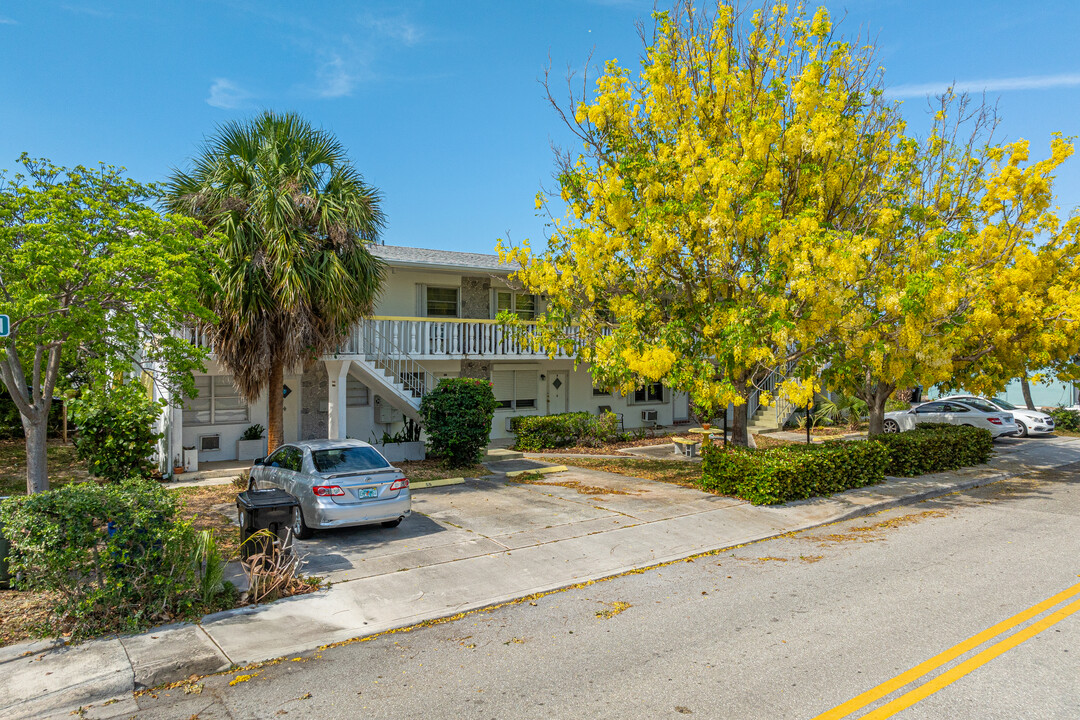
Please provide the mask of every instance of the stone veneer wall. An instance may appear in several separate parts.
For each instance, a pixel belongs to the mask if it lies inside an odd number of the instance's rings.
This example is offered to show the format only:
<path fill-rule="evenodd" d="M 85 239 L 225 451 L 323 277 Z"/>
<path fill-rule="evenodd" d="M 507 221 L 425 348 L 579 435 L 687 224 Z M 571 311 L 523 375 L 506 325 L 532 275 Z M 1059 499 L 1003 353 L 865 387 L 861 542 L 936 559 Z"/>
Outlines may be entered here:
<path fill-rule="evenodd" d="M 461 284 L 461 309 L 463 318 L 480 319 L 488 319 L 490 315 L 490 279 L 486 277 L 462 277 Z"/>
<path fill-rule="evenodd" d="M 302 440 L 327 438 L 328 434 L 328 396 L 329 378 L 325 367 L 322 363 L 318 363 L 309 371 L 304 373 L 301 379 L 301 395 L 300 436 Z"/>
<path fill-rule="evenodd" d="M 460 377 L 486 379 L 490 380 L 491 376 L 491 363 L 488 361 L 472 360 L 463 360 L 461 363 Z"/>

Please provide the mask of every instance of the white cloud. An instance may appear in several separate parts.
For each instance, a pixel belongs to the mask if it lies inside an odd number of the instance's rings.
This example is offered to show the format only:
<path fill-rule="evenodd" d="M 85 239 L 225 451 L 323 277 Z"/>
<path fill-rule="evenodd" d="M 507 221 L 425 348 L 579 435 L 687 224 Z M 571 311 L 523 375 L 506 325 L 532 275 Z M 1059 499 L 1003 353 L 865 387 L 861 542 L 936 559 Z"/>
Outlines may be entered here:
<path fill-rule="evenodd" d="M 371 15 L 366 15 L 359 18 L 362 24 L 379 34 L 409 46 L 415 45 L 423 39 L 424 33 L 419 27 L 407 20 L 404 16 L 390 17 L 378 17 Z"/>
<path fill-rule="evenodd" d="M 20 24 L 16 20 L 6 17 L 0 15 L 0 25 L 13 25 Z"/>
<path fill-rule="evenodd" d="M 951 87 L 955 92 L 977 94 L 984 92 L 998 92 L 1018 90 L 1033 90 L 1080 86 L 1080 74 L 1066 74 L 1029 76 L 1010 78 L 995 78 L 978 80 L 898 85 L 886 89 L 886 96 L 893 98 L 909 98 L 942 95 Z"/>
<path fill-rule="evenodd" d="M 316 89 L 316 93 L 319 97 L 328 98 L 336 98 L 350 95 L 358 78 L 350 72 L 341 56 L 335 54 L 330 60 L 324 63 L 317 71 L 316 75 L 318 83 Z"/>
<path fill-rule="evenodd" d="M 223 109 L 238 109 L 246 106 L 251 97 L 250 93 L 226 78 L 215 78 L 211 86 L 206 101 L 211 106 Z"/>

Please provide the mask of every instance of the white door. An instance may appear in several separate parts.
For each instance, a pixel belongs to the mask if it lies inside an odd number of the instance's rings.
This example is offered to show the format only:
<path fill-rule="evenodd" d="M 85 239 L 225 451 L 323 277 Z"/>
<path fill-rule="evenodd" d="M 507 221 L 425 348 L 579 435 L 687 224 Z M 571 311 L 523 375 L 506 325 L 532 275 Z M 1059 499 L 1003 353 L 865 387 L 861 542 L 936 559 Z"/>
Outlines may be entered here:
<path fill-rule="evenodd" d="M 677 392 L 674 395 L 673 422 L 686 422 L 690 420 L 689 407 L 689 396 L 687 393 Z"/>
<path fill-rule="evenodd" d="M 551 414 L 566 413 L 568 406 L 568 373 L 564 372 L 547 372 L 547 413 Z"/>
<path fill-rule="evenodd" d="M 299 441 L 299 411 L 301 403 L 301 378 L 297 375 L 285 375 L 283 393 L 287 393 L 283 399 L 283 428 L 284 442 L 288 443 Z"/>

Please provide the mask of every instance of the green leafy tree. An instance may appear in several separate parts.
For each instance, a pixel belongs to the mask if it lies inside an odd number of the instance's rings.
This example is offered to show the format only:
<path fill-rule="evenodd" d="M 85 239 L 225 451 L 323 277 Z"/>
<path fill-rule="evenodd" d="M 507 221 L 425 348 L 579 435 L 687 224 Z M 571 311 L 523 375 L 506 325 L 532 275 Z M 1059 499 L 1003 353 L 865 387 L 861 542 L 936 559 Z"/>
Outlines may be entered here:
<path fill-rule="evenodd" d="M 209 278 L 210 256 L 204 252 L 204 228 L 189 218 L 161 214 L 145 204 L 157 196 L 157 188 L 128 179 L 115 167 L 65 169 L 24 154 L 20 159 L 23 171 L 10 176 L 0 172 L 0 312 L 11 317 L 10 337 L 0 341 L 0 377 L 20 413 L 26 441 L 28 494 L 48 490 L 46 451 L 47 422 L 54 394 L 63 389 L 62 361 L 87 377 L 106 377 L 131 370 L 133 363 L 169 389 L 193 388 L 189 373 L 200 366 L 205 354 L 173 333 L 179 323 L 211 320 L 212 316 L 198 301 Z"/>
<path fill-rule="evenodd" d="M 384 270 L 366 246 L 377 240 L 384 223 L 379 191 L 365 183 L 332 133 L 315 129 L 299 115 L 267 112 L 250 121 L 225 124 L 208 141 L 189 172 L 176 171 L 169 180 L 166 205 L 172 210 L 192 215 L 220 234 L 215 249 L 225 263 L 216 275 L 217 287 L 203 299 L 219 319 L 205 328 L 217 360 L 231 372 L 240 394 L 251 403 L 268 389 L 268 451 L 272 451 L 283 441 L 283 378 L 286 367 L 310 367 L 320 355 L 338 348 L 353 325 L 373 308 Z"/>

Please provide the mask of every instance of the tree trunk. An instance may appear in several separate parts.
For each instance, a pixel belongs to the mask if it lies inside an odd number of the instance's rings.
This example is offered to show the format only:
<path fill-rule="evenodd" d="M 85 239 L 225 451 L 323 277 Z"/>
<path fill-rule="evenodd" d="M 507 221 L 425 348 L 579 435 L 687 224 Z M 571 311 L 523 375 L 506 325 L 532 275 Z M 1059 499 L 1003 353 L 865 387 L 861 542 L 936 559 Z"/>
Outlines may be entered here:
<path fill-rule="evenodd" d="M 25 444 L 27 467 L 27 495 L 49 491 L 49 483 L 47 467 L 47 450 L 48 402 L 44 410 L 35 413 L 36 417 L 31 419 L 23 415 L 21 417 L 25 435 Z"/>
<path fill-rule="evenodd" d="M 867 403 L 869 419 L 868 437 L 884 434 L 884 417 L 886 404 L 895 389 L 895 385 L 874 380 L 868 376 L 864 385 L 863 392 L 858 395 Z"/>
<path fill-rule="evenodd" d="M 1031 396 L 1031 392 L 1029 382 L 1026 375 L 1021 376 L 1021 387 L 1024 401 L 1027 409 L 1032 410 L 1036 409 Z"/>
<path fill-rule="evenodd" d="M 284 370 L 283 363 L 280 359 L 275 357 L 271 364 L 269 381 L 267 390 L 268 394 L 268 405 L 267 454 L 271 453 L 284 442 L 283 433 L 283 376 Z"/>

